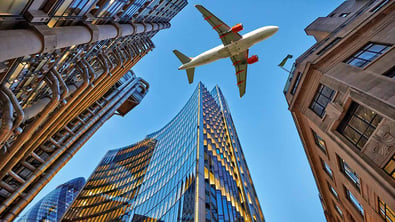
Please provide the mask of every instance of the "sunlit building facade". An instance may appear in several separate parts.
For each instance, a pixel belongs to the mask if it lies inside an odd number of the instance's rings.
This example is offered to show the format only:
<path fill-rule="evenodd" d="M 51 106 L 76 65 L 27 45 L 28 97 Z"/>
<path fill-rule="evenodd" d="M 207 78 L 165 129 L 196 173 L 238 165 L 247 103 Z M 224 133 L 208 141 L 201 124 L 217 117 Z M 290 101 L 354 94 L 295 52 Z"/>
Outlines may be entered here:
<path fill-rule="evenodd" d="M 305 29 L 306 33 L 313 36 L 318 42 L 297 58 L 286 85 L 284 93 L 297 128 L 319 190 L 319 194 L 327 221 L 395 222 L 395 46 L 395 0 L 347 0 L 325 17 L 319 17 Z"/>
<path fill-rule="evenodd" d="M 178 114 L 168 124 L 158 131 L 149 135 L 141 142 L 108 152 L 88 180 L 86 185 L 64 217 L 62 221 L 78 221 L 82 220 L 103 221 L 265 221 L 262 212 L 228 107 L 220 89 L 217 85 L 213 90 L 209 91 L 200 82 L 191 98 Z"/>
<path fill-rule="evenodd" d="M 142 101 L 149 89 L 149 84 L 129 70 L 155 47 L 151 39 L 161 30 L 169 28 L 171 19 L 187 5 L 187 0 L 140 0 L 136 1 L 114 0 L 0 0 L 0 116 L 1 120 L 0 139 L 0 220 L 10 221 L 17 216 L 30 201 L 106 121 L 114 115 L 125 115 Z"/>
<path fill-rule="evenodd" d="M 16 222 L 33 222 L 37 221 L 48 222 L 55 222 L 60 221 L 63 216 L 69 207 L 83 187 L 85 183 L 85 179 L 81 177 L 69 181 L 59 186 L 54 190 L 48 194 L 39 201 L 33 206 L 21 217 Z"/>

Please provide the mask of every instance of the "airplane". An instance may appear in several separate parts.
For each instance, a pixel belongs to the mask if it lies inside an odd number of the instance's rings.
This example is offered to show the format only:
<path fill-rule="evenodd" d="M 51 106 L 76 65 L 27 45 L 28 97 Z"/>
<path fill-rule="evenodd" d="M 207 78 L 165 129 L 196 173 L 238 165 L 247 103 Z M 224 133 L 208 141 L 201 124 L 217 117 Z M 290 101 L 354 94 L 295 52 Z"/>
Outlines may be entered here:
<path fill-rule="evenodd" d="M 182 70 L 186 70 L 188 78 L 189 84 L 193 83 L 195 67 L 210 63 L 220 59 L 230 57 L 236 70 L 237 82 L 239 88 L 240 98 L 245 94 L 246 83 L 247 67 L 248 64 L 252 64 L 258 61 L 258 56 L 255 55 L 248 57 L 249 48 L 255 44 L 268 38 L 275 34 L 278 31 L 279 27 L 275 26 L 267 26 L 259 28 L 242 36 L 238 33 L 243 30 L 243 26 L 241 23 L 234 26 L 230 27 L 201 5 L 194 5 L 200 11 L 204 18 L 218 34 L 223 44 L 209 50 L 193 58 L 183 54 L 177 50 L 173 50 L 174 53 L 183 64 L 177 69 Z"/>

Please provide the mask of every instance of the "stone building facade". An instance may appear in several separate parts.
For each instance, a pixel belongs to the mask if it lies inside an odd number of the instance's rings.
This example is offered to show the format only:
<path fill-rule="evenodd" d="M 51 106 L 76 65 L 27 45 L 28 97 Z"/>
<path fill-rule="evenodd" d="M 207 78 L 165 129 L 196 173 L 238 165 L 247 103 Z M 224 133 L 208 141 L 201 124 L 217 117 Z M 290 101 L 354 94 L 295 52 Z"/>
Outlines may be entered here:
<path fill-rule="evenodd" d="M 391 0 L 347 0 L 327 16 L 318 18 L 305 29 L 306 33 L 313 36 L 318 42 L 296 59 L 284 89 L 284 93 L 301 139 L 320 193 L 320 197 L 327 221 L 363 221 L 370 222 L 395 220 L 395 61 L 395 2 Z"/>

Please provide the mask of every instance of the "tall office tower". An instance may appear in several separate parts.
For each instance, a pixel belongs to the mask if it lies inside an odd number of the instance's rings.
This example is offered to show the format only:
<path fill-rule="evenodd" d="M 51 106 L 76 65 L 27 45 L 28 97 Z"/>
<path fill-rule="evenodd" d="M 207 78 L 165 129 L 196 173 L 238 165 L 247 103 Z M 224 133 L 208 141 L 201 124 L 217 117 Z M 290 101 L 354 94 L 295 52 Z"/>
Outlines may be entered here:
<path fill-rule="evenodd" d="M 187 0 L 135 0 L 0 0 L 0 109 L 1 123 L 0 136 L 0 218 L 8 221 L 13 219 L 42 188 L 80 148 L 106 120 L 114 114 L 124 115 L 139 103 L 147 92 L 149 85 L 142 78 L 137 78 L 128 70 L 154 47 L 151 39 L 159 30 L 170 27 L 169 21 L 187 4 Z"/>
<path fill-rule="evenodd" d="M 68 208 L 77 196 L 83 187 L 85 183 L 85 179 L 81 177 L 69 181 L 59 186 L 54 190 L 45 196 L 30 209 L 21 217 L 18 220 L 18 222 L 51 221 L 52 222 L 60 221 L 63 216 L 66 212 Z"/>
<path fill-rule="evenodd" d="M 363 221 L 368 222 L 395 221 L 395 78 L 395 2 L 391 0 L 350 0 L 343 3 L 326 17 L 319 17 L 305 29 L 306 33 L 315 37 L 318 42 L 296 59 L 285 88 L 284 93 L 300 136 L 317 184 L 327 221 Z"/>
<path fill-rule="evenodd" d="M 84 188 L 65 215 L 62 221 L 77 221 L 81 220 L 104 221 L 249 221 L 265 221 L 260 206 L 227 104 L 218 86 L 210 92 L 200 83 L 191 97 L 178 114 L 168 124 L 158 131 L 149 135 L 141 142 L 108 152 L 88 180 Z"/>

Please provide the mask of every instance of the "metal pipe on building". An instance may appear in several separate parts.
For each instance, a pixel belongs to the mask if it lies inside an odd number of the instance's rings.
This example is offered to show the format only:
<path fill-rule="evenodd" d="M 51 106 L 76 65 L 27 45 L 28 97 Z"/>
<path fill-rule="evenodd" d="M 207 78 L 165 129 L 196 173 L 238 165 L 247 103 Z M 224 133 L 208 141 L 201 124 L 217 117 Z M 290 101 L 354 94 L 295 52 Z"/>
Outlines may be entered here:
<path fill-rule="evenodd" d="M 51 47 L 45 47 L 45 36 L 41 36 L 33 30 L 24 29 L 20 30 L 0 30 L 0 61 L 2 61 L 27 55 L 47 52 L 53 50 L 91 42 L 114 38 L 118 36 L 119 32 L 115 25 L 95 25 L 98 31 L 98 39 L 93 39 L 93 33 L 85 26 L 65 26 L 52 28 L 47 31 L 54 37 L 51 43 Z M 122 28 L 121 33 L 132 35 L 132 26 L 133 28 L 133 34 L 143 33 L 144 32 L 157 31 L 161 29 L 170 27 L 170 23 L 158 23 L 157 25 L 140 23 L 137 23 L 132 25 L 126 24 L 119 26 Z"/>
<path fill-rule="evenodd" d="M 89 139 L 91 135 L 87 136 L 86 131 L 93 128 L 92 125 L 86 124 L 83 128 L 79 133 L 74 136 L 75 140 L 67 142 L 62 148 L 57 150 L 45 163 L 38 168 L 36 170 L 10 197 L 0 205 L 0 212 L 9 206 L 11 202 L 30 185 L 33 181 L 36 178 L 46 171 L 50 166 L 56 169 L 60 170 L 60 167 L 54 167 L 53 163 L 57 160 L 61 160 L 63 159 L 58 159 L 63 153 L 67 151 L 66 156 L 63 156 L 64 161 L 57 161 L 57 163 L 64 164 L 66 160 L 72 157 L 73 149 L 66 150 L 72 145 L 75 151 L 81 147 L 77 141 L 81 141 L 83 139 L 85 144 L 87 139 Z M 102 109 L 94 118 L 96 119 L 94 123 L 102 125 L 112 114 L 118 108 L 117 103 L 123 98 L 126 100 L 136 90 L 134 86 L 134 90 L 131 89 L 129 92 L 122 95 L 119 94 L 115 96 L 115 98 Z M 21 201 L 15 206 L 6 219 L 12 220 L 15 216 L 18 213 L 13 211 L 22 211 L 21 206 L 26 206 L 29 200 L 25 200 Z M 32 189 L 28 191 L 35 193 L 42 189 L 42 188 L 46 183 L 41 183 L 42 186 L 38 185 L 37 189 Z M 135 85 L 141 78 L 136 78 L 129 84 Z M 46 174 L 43 178 L 49 178 L 47 177 L 53 174 Z M 96 121 L 103 116 L 106 118 L 101 118 L 101 121 Z M 30 197 L 35 195 L 26 195 Z M 47 180 L 42 181 L 47 182 Z M 114 100 L 119 99 L 116 101 Z M 104 109 L 109 108 L 106 110 Z"/>
<path fill-rule="evenodd" d="M 60 98 L 60 100 L 64 100 L 67 96 L 69 92 L 69 90 L 61 75 L 60 74 L 56 69 L 57 68 L 52 68 L 52 70 L 51 71 L 58 80 L 60 84 L 59 84 L 61 89 L 62 87 L 62 92 Z"/>
<path fill-rule="evenodd" d="M 13 164 L 12 160 L 17 152 L 23 149 L 22 145 L 28 141 L 29 141 L 33 134 L 42 123 L 48 116 L 48 114 L 54 110 L 58 104 L 60 97 L 59 82 L 55 76 L 50 72 L 48 72 L 45 78 L 46 83 L 48 84 L 52 92 L 51 100 L 41 113 L 39 114 L 37 119 L 31 124 L 28 127 L 15 141 L 11 146 L 7 153 L 3 155 L 0 155 L 0 168 L 1 170 L 0 179 L 4 177 L 5 173 L 9 171 L 12 167 L 4 167 L 5 165 L 9 166 Z"/>
<path fill-rule="evenodd" d="M 6 166 L 0 172 L 0 179 L 23 157 L 25 153 L 30 152 L 37 146 L 33 145 L 39 145 L 42 141 L 44 139 L 48 137 L 46 134 L 51 125 L 56 121 L 59 126 L 61 126 L 59 117 L 62 112 L 59 111 L 53 116 L 49 119 L 45 125 L 43 125 L 40 131 L 41 135 L 35 135 L 34 139 L 30 140 L 24 145 L 24 149 L 16 154 L 12 158 Z M 80 61 L 76 66 L 80 71 L 81 75 L 83 79 L 83 83 L 78 88 L 74 94 L 68 102 L 68 106 L 63 108 L 72 107 L 73 108 L 82 101 L 85 102 L 89 101 L 79 96 L 84 92 L 84 91 L 90 84 L 90 77 L 88 73 L 88 67 Z M 65 118 L 73 116 L 72 113 L 74 112 L 70 112 L 70 114 Z M 94 93 L 86 93 L 86 95 L 94 95 Z M 103 78 L 107 76 L 103 75 Z"/>
<path fill-rule="evenodd" d="M 38 140 L 46 137 L 41 136 L 47 131 L 51 124 L 55 122 L 63 112 L 60 110 L 52 116 L 50 118 L 42 127 L 40 131 L 39 130 L 40 134 L 36 135 L 32 139 L 28 140 L 24 145 L 21 140 L 20 142 L 18 137 L 17 143 L 15 147 L 19 147 L 23 144 L 23 148 L 17 151 L 19 152 L 14 151 L 11 159 L 7 163 L 1 162 L 0 169 L 0 178 L 3 178 L 6 173 L 31 149 L 32 144 Z M 89 80 L 89 76 L 87 67 L 81 65 L 81 63 L 77 63 L 77 68 L 80 69 L 80 73 L 83 80 L 82 83 L 73 94 L 70 95 L 67 102 L 68 106 L 63 106 L 62 109 L 66 109 L 69 105 L 73 103 L 89 85 L 90 81 Z M 0 158 L 1 161 L 1 155 Z"/>
<path fill-rule="evenodd" d="M 51 162 L 49 161 L 42 167 L 48 169 L 45 174 L 27 193 L 26 198 L 21 199 L 12 209 L 5 219 L 10 221 L 14 219 L 35 196 L 57 173 L 73 156 L 87 141 L 106 121 L 107 119 L 111 117 L 116 110 L 119 105 L 120 105 L 130 97 L 135 90 L 130 89 L 129 92 L 124 94 L 124 96 L 119 99 L 108 111 L 103 113 L 101 118 L 97 121 L 80 137 L 74 142 L 70 148 L 58 154 L 58 158 L 54 158 Z M 3 207 L 4 202 L 0 208 L 0 212 Z M 41 172 L 46 171 L 41 169 L 40 169 Z M 30 178 L 36 178 L 35 176 Z M 27 180 L 25 184 L 29 182 Z M 52 164 L 50 166 L 49 162 Z"/>
<path fill-rule="evenodd" d="M 143 52 L 141 55 L 137 56 L 137 58 L 132 61 L 129 61 L 126 68 L 125 69 L 119 68 L 119 66 L 115 67 L 117 68 L 112 71 L 116 71 L 114 73 L 115 77 L 120 77 L 118 78 L 111 78 L 111 84 L 110 81 L 102 81 L 103 83 L 109 85 L 110 83 L 110 87 L 115 84 L 115 83 L 121 76 L 118 75 L 122 75 L 123 74 L 125 70 L 129 70 L 143 55 L 147 53 L 148 52 Z M 0 207 L 0 212 L 4 210 L 4 205 Z M 92 93 L 88 95 L 95 95 L 97 96 L 99 94 Z M 100 89 L 104 90 L 103 88 L 97 87 Z M 21 188 L 22 192 L 26 187 L 22 189 Z M 94 101 L 96 101 L 100 98 L 96 98 L 96 100 Z M 107 90 L 102 93 L 105 93 L 108 89 L 107 87 Z M 85 79 L 88 80 L 87 76 Z M 9 203 L 13 202 L 11 201 L 11 199 Z M 62 125 L 64 124 L 60 124 L 58 125 Z M 16 195 L 18 194 L 13 193 Z M 70 118 L 69 122 L 71 120 Z M 9 198 L 7 201 L 8 202 Z M 9 167 L 8 165 L 7 167 Z"/>
<path fill-rule="evenodd" d="M 23 110 L 14 94 L 9 88 L 4 85 L 2 85 L 1 88 L 2 90 L 10 99 L 14 109 L 15 109 L 16 114 L 16 118 L 14 120 L 13 126 L 12 130 L 15 131 L 13 132 L 19 134 L 21 130 L 17 130 L 17 129 L 22 122 L 24 118 L 24 114 Z M 16 131 L 18 132 L 15 132 Z"/>
<path fill-rule="evenodd" d="M 56 44 L 55 49 L 58 49 L 87 43 L 91 41 L 92 37 L 92 35 L 90 31 L 87 27 L 83 26 L 65 26 L 63 27 L 56 27 L 51 29 L 54 33 L 56 36 Z"/>
<path fill-rule="evenodd" d="M 81 62 L 86 66 L 88 70 L 90 75 L 90 79 L 89 80 L 92 86 L 94 86 L 93 80 L 94 81 L 96 77 L 96 74 L 91 65 L 85 58 L 82 58 Z"/>
<path fill-rule="evenodd" d="M 3 144 L 7 139 L 9 134 L 10 135 L 11 134 L 13 126 L 12 118 L 13 112 L 13 108 L 10 100 L 8 96 L 2 91 L 0 91 L 0 100 L 2 103 L 3 110 L 2 111 L 2 120 L 0 130 L 0 145 L 3 146 Z"/>
<path fill-rule="evenodd" d="M 109 69 L 109 65 L 106 58 L 104 57 L 102 53 L 98 53 L 98 58 L 100 62 L 101 60 L 101 63 L 103 66 L 104 73 L 101 75 L 105 75 L 110 73 Z M 104 74 L 105 73 L 107 74 Z"/>

